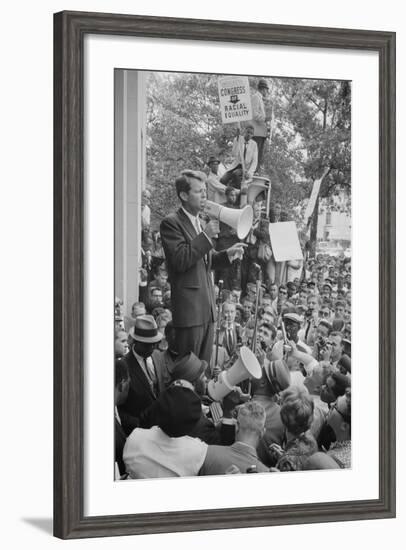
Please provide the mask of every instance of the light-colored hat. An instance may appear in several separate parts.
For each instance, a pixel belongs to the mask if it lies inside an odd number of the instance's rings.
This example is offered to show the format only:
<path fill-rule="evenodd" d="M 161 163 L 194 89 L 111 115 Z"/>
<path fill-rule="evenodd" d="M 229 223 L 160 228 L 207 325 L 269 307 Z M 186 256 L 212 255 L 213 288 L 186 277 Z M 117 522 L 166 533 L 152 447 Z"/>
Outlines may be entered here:
<path fill-rule="evenodd" d="M 162 334 L 158 332 L 158 328 L 154 318 L 152 315 L 139 315 L 135 320 L 134 326 L 130 328 L 129 335 L 136 341 L 147 343 L 155 343 L 159 342 L 163 338 Z"/>
<path fill-rule="evenodd" d="M 289 320 L 298 323 L 299 325 L 302 323 L 302 319 L 301 316 L 296 313 L 292 312 L 288 312 L 290 313 L 284 313 L 283 316 L 283 320 Z"/>

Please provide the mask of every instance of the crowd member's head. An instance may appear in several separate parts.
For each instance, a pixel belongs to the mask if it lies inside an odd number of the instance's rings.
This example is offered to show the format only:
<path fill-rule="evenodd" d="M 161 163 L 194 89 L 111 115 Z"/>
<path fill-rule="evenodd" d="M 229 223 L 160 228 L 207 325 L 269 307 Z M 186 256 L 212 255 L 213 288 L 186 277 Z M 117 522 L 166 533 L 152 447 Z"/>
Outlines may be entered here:
<path fill-rule="evenodd" d="M 329 404 L 337 400 L 338 397 L 344 395 L 347 387 L 350 386 L 350 382 L 347 376 L 340 373 L 333 373 L 326 378 L 326 383 L 321 389 L 320 396 L 321 400 L 328 404 Z"/>
<path fill-rule="evenodd" d="M 325 281 L 322 285 L 321 293 L 320 293 L 322 298 L 325 299 L 330 299 L 331 297 L 332 291 L 333 289 L 331 283 L 327 281 Z"/>
<path fill-rule="evenodd" d="M 252 343 L 254 330 L 255 328 L 255 323 L 254 319 L 250 319 L 246 324 L 242 332 L 241 338 L 242 340 L 242 344 L 246 346 L 250 347 Z"/>
<path fill-rule="evenodd" d="M 338 320 L 344 320 L 345 306 L 346 304 L 342 301 L 337 301 L 335 304 L 335 319 Z"/>
<path fill-rule="evenodd" d="M 163 298 L 162 289 L 159 287 L 152 287 L 150 291 L 150 310 L 152 310 L 157 307 L 162 307 L 163 305 Z"/>
<path fill-rule="evenodd" d="M 224 321 L 227 326 L 231 326 L 234 323 L 236 314 L 236 304 L 231 301 L 227 301 L 223 303 L 222 309 L 222 313 Z"/>
<path fill-rule="evenodd" d="M 329 321 L 331 317 L 331 311 L 329 305 L 325 302 L 323 302 L 318 312 L 318 314 L 319 318 L 325 320 L 325 321 Z"/>
<path fill-rule="evenodd" d="M 279 460 L 276 466 L 280 471 L 296 471 L 303 470 L 305 465 L 310 457 L 317 452 L 318 448 L 317 443 L 310 431 L 302 434 L 291 441 L 287 443 L 284 455 Z"/>
<path fill-rule="evenodd" d="M 347 376 L 351 374 L 351 358 L 347 355 L 344 353 L 340 358 L 337 364 L 337 366 L 339 369 L 341 374 Z"/>
<path fill-rule="evenodd" d="M 180 381 L 185 381 L 191 385 L 191 386 L 198 395 L 203 396 L 206 392 L 207 382 L 206 375 L 207 363 L 204 361 L 199 359 L 193 352 L 190 352 L 182 357 L 177 358 L 173 365 L 170 368 L 170 372 L 172 381 L 175 385 Z"/>
<path fill-rule="evenodd" d="M 243 310 L 242 305 L 238 303 L 237 305 L 236 303 L 236 311 L 235 322 L 239 324 L 241 324 L 243 320 Z"/>
<path fill-rule="evenodd" d="M 245 127 L 244 132 L 244 138 L 246 142 L 247 142 L 253 138 L 255 131 L 253 125 L 249 124 Z"/>
<path fill-rule="evenodd" d="M 242 305 L 243 309 L 243 321 L 247 321 L 251 317 L 253 308 L 253 303 L 249 298 L 245 298 L 243 301 Z"/>
<path fill-rule="evenodd" d="M 155 307 L 152 310 L 151 314 L 155 320 L 157 320 L 159 316 L 165 313 L 166 311 L 162 304 L 161 306 Z"/>
<path fill-rule="evenodd" d="M 195 216 L 204 209 L 206 198 L 206 175 L 202 172 L 188 170 L 184 170 L 175 182 L 177 195 L 181 202 L 183 207 L 190 213 Z"/>
<path fill-rule="evenodd" d="M 263 323 L 268 323 L 272 325 L 276 324 L 275 323 L 275 318 L 272 307 L 268 306 L 265 306 L 263 310 L 261 319 Z"/>
<path fill-rule="evenodd" d="M 176 336 L 176 330 L 174 326 L 172 321 L 169 321 L 166 325 L 164 335 L 165 333 L 165 338 L 167 342 L 168 348 L 167 348 L 173 357 L 178 355 L 178 348 Z"/>
<path fill-rule="evenodd" d="M 146 310 L 145 306 L 143 302 L 135 302 L 132 306 L 131 316 L 134 318 L 136 318 L 141 315 L 145 315 L 146 314 Z"/>
<path fill-rule="evenodd" d="M 271 218 L 273 218 L 277 221 L 280 221 L 281 213 L 282 208 L 280 203 L 276 203 L 273 208 L 272 210 L 272 214 Z"/>
<path fill-rule="evenodd" d="M 347 388 L 344 395 L 339 397 L 334 405 L 330 410 L 327 420 L 328 425 L 334 433 L 335 441 L 346 441 L 351 439 L 351 389 Z"/>
<path fill-rule="evenodd" d="M 286 313 L 283 315 L 283 319 L 288 339 L 297 342 L 298 340 L 298 332 L 301 326 L 301 320 L 300 316 L 296 313 Z"/>
<path fill-rule="evenodd" d="M 217 175 L 220 162 L 215 156 L 210 156 L 208 162 L 207 160 L 207 165 L 208 165 L 210 170 L 212 173 Z"/>
<path fill-rule="evenodd" d="M 115 361 L 115 375 L 114 398 L 114 402 L 117 407 L 122 404 L 126 401 L 130 384 L 130 378 L 128 368 L 126 362 L 121 360 L 118 357 Z"/>
<path fill-rule="evenodd" d="M 301 388 L 297 386 L 291 386 L 281 394 L 281 408 L 280 412 L 282 421 L 290 435 L 296 437 L 307 431 L 310 427 L 313 420 L 314 406 L 313 400 L 305 388 Z"/>
<path fill-rule="evenodd" d="M 152 315 L 143 315 L 136 318 L 134 326 L 130 329 L 129 334 L 131 341 L 132 350 L 144 359 L 150 357 L 157 344 L 162 340 L 162 333 L 159 333 L 157 325 Z"/>
<path fill-rule="evenodd" d="M 167 284 L 168 280 L 168 273 L 165 264 L 161 264 L 157 267 L 156 272 L 156 280 L 158 284 L 162 287 L 163 287 Z"/>
<path fill-rule="evenodd" d="M 279 393 L 288 388 L 291 382 L 291 377 L 289 369 L 286 363 L 282 360 L 277 360 L 273 361 L 266 361 L 264 364 L 261 379 L 257 380 L 252 380 L 252 391 L 253 395 L 264 395 L 270 397 L 278 395 Z"/>
<path fill-rule="evenodd" d="M 286 302 L 288 293 L 287 289 L 285 285 L 281 285 L 279 286 L 278 295 L 278 301 L 282 303 Z"/>
<path fill-rule="evenodd" d="M 292 282 L 288 282 L 286 286 L 287 288 L 287 294 L 288 300 L 292 298 L 296 293 L 297 292 L 297 288 L 295 284 Z"/>
<path fill-rule="evenodd" d="M 266 322 L 262 322 L 258 330 L 258 339 L 261 346 L 264 351 L 269 351 L 272 346 L 274 342 L 276 335 L 276 331 L 275 327 L 271 324 Z"/>
<path fill-rule="evenodd" d="M 308 293 L 307 288 L 306 286 L 302 285 L 299 290 L 299 300 L 304 303 L 308 302 L 307 301 L 307 297 Z"/>
<path fill-rule="evenodd" d="M 265 410 L 262 405 L 255 401 L 248 401 L 238 407 L 236 433 L 236 441 L 240 441 L 250 445 L 255 448 L 256 448 L 260 439 L 264 433 L 266 416 Z"/>
<path fill-rule="evenodd" d="M 114 345 L 115 357 L 121 357 L 125 355 L 128 351 L 128 337 L 127 333 L 123 330 L 119 330 L 121 329 L 115 331 L 115 338 Z"/>
<path fill-rule="evenodd" d="M 340 358 L 343 353 L 344 346 L 343 345 L 343 338 L 342 333 L 337 331 L 332 331 L 329 337 L 329 343 L 331 348 L 330 359 L 333 362 L 337 362 Z"/>
<path fill-rule="evenodd" d="M 236 188 L 235 188 L 231 186 L 227 186 L 225 192 L 226 201 L 226 205 L 229 207 L 233 207 L 235 206 L 237 202 L 238 196 Z"/>
<path fill-rule="evenodd" d="M 327 320 L 323 319 L 321 320 L 320 320 L 318 325 L 316 331 L 317 338 L 322 339 L 326 341 L 330 334 L 332 329 L 332 325 Z"/>
<path fill-rule="evenodd" d="M 264 293 L 262 299 L 262 307 L 265 308 L 266 306 L 270 306 L 272 305 L 272 301 L 271 297 L 268 293 Z"/>
<path fill-rule="evenodd" d="M 158 331 L 162 334 L 164 335 L 166 326 L 172 319 L 171 311 L 165 310 L 162 313 L 157 316 L 156 321 L 158 327 Z"/>
<path fill-rule="evenodd" d="M 308 295 L 307 300 L 307 308 L 308 316 L 310 317 L 316 315 L 317 315 L 319 307 L 318 299 L 316 295 L 312 293 Z"/>
<path fill-rule="evenodd" d="M 257 87 L 258 87 L 258 91 L 260 92 L 263 97 L 266 97 L 269 92 L 269 88 L 266 80 L 264 79 L 259 79 Z"/>
<path fill-rule="evenodd" d="M 278 285 L 275 283 L 271 283 L 269 287 L 269 293 L 272 300 L 273 302 L 278 296 Z"/>
<path fill-rule="evenodd" d="M 162 393 L 157 401 L 157 410 L 156 414 L 158 426 L 170 437 L 181 437 L 191 432 L 201 417 L 201 401 L 198 395 L 192 390 L 188 388 L 174 385 L 168 388 Z"/>

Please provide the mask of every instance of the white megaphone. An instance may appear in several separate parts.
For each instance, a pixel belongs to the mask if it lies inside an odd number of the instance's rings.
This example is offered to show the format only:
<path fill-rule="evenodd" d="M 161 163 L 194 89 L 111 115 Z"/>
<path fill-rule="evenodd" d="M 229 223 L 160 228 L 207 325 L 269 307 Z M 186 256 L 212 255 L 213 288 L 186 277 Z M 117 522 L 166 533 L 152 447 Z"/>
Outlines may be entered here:
<path fill-rule="evenodd" d="M 241 209 L 234 209 L 226 207 L 211 201 L 207 200 L 205 204 L 204 211 L 209 217 L 214 218 L 230 226 L 236 230 L 238 238 L 241 239 L 245 238 L 248 234 L 252 226 L 253 218 L 253 211 L 252 206 L 248 205 Z"/>
<path fill-rule="evenodd" d="M 262 369 L 257 359 L 252 351 L 247 346 L 242 346 L 240 350 L 240 355 L 236 362 L 226 371 L 222 371 L 216 381 L 212 380 L 208 383 L 208 395 L 215 401 L 220 401 L 228 394 L 235 389 L 235 386 L 247 378 L 253 378 L 260 379 L 262 374 Z"/>

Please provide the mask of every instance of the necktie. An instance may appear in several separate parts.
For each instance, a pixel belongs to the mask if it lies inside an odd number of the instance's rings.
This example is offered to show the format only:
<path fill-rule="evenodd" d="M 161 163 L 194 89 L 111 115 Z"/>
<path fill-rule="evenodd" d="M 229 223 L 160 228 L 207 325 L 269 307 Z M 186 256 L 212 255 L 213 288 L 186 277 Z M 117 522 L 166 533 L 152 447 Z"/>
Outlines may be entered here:
<path fill-rule="evenodd" d="M 195 221 L 195 227 L 197 234 L 200 234 L 201 232 L 201 228 L 198 216 L 196 216 Z"/>
<path fill-rule="evenodd" d="M 156 379 L 155 372 L 153 364 L 151 357 L 149 357 L 145 360 L 144 358 L 144 371 L 150 386 L 153 394 L 155 395 L 156 393 Z"/>
<path fill-rule="evenodd" d="M 245 140 L 244 145 L 244 152 L 243 157 L 244 155 L 244 162 L 246 158 L 247 145 L 247 143 Z"/>
<path fill-rule="evenodd" d="M 233 344 L 233 340 L 232 329 L 228 329 L 227 332 L 227 346 L 229 355 L 231 355 Z"/>

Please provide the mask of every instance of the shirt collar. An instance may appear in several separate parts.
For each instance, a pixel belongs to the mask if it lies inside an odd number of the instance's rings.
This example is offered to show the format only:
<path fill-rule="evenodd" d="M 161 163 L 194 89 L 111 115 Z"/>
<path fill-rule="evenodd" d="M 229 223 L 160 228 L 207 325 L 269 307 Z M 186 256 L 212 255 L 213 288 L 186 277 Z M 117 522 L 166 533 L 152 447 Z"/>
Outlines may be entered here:
<path fill-rule="evenodd" d="M 187 216 L 192 223 L 194 227 L 196 226 L 196 222 L 198 218 L 198 216 L 194 216 L 190 213 L 182 206 L 180 207 Z"/>

